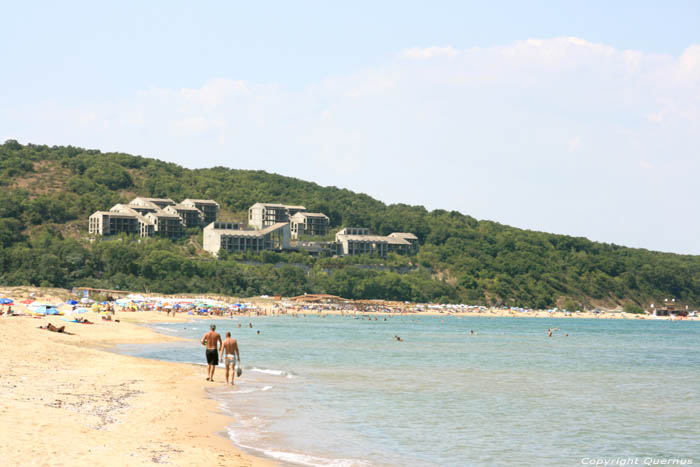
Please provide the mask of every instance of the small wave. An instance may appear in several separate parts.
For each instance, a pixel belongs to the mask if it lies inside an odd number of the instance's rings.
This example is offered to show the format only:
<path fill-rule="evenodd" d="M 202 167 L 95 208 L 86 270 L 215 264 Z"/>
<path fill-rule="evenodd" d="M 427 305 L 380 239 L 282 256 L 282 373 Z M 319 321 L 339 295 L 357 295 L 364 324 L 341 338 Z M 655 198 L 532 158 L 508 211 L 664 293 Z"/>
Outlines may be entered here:
<path fill-rule="evenodd" d="M 280 451 L 266 450 L 262 450 L 267 456 L 287 462 L 314 467 L 344 467 L 367 466 L 370 464 L 356 460 L 350 459 L 330 459 L 304 454 Z"/>
<path fill-rule="evenodd" d="M 298 453 L 265 449 L 259 448 L 249 445 L 241 443 L 236 431 L 230 428 L 226 431 L 228 431 L 230 439 L 239 447 L 262 453 L 272 458 L 291 463 L 313 467 L 360 467 L 369 466 L 370 464 L 366 462 L 353 459 L 332 459 Z"/>
<path fill-rule="evenodd" d="M 288 378 L 292 378 L 294 377 L 292 373 L 281 370 L 269 369 L 253 367 L 249 371 L 260 373 L 277 376 L 284 376 Z"/>
<path fill-rule="evenodd" d="M 258 388 L 241 388 L 235 389 L 221 393 L 224 394 L 236 395 L 239 394 L 248 394 L 256 392 L 265 391 L 272 389 L 275 386 L 269 385 L 261 388 L 257 387 Z"/>

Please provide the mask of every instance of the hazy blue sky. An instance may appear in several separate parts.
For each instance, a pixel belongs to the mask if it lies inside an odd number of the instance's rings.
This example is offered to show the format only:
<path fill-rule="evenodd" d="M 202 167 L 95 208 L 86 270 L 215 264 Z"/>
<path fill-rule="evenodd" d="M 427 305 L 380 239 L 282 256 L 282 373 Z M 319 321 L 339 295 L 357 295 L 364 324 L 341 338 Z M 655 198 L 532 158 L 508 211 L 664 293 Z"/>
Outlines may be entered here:
<path fill-rule="evenodd" d="M 400 202 L 450 209 L 520 227 L 582 236 L 619 244 L 700 255 L 699 176 L 700 170 L 700 1 L 473 2 L 146 2 L 14 2 L 0 6 L 4 24 L 0 30 L 0 140 L 14 138 L 24 143 L 67 144 L 152 156 L 191 167 L 222 165 L 235 168 L 260 169 L 364 192 L 389 203 Z"/>

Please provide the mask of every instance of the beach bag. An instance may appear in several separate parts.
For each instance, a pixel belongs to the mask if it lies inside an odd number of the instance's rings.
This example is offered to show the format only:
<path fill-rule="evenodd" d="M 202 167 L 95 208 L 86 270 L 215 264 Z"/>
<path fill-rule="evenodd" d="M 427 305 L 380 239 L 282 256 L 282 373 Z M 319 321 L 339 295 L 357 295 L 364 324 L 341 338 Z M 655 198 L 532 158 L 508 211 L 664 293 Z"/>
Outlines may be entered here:
<path fill-rule="evenodd" d="M 242 369 L 240 365 L 237 365 L 236 369 L 236 373 L 237 377 L 240 377 L 242 373 Z"/>

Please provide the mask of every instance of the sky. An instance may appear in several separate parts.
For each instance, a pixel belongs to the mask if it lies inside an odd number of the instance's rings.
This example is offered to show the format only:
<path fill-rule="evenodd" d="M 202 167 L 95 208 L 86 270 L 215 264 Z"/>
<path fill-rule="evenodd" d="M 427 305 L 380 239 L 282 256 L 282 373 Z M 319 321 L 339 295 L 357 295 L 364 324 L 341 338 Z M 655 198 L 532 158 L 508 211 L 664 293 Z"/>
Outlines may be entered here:
<path fill-rule="evenodd" d="M 216 166 L 263 170 L 366 193 L 385 202 L 425 205 L 428 209 L 446 209 L 526 229 L 574 235 L 615 244 L 688 254 L 700 254 L 699 178 L 700 172 L 700 1 L 648 1 L 334 2 L 172 2 L 24 2 L 2 3 L 3 26 L 0 30 L 0 141 L 13 138 L 23 143 L 70 145 L 156 157 L 192 168 Z"/>

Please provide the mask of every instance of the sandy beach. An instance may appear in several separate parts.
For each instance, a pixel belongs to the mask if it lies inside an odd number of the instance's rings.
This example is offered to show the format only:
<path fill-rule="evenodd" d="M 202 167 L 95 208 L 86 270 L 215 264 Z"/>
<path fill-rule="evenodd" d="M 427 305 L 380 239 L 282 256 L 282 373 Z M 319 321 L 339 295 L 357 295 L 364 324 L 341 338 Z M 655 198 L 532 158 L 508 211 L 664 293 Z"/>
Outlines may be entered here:
<path fill-rule="evenodd" d="M 0 452 L 4 454 L 3 465 L 140 465 L 163 464 L 190 466 L 211 465 L 260 466 L 273 464 L 244 454 L 235 448 L 230 441 L 219 434 L 231 420 L 219 412 L 216 402 L 206 397 L 205 389 L 223 384 L 223 373 L 217 374 L 215 383 L 205 382 L 205 370 L 199 366 L 147 360 L 114 354 L 103 350 L 116 343 L 145 343 L 174 339 L 153 332 L 134 323 L 163 321 L 162 313 L 117 313 L 118 322 L 104 322 L 92 312 L 83 315 L 96 324 L 67 323 L 58 316 L 43 318 L 0 316 L 0 405 Z M 50 322 L 58 327 L 64 325 L 72 335 L 52 332 L 37 328 Z M 170 320 L 186 320 L 179 316 Z"/>

